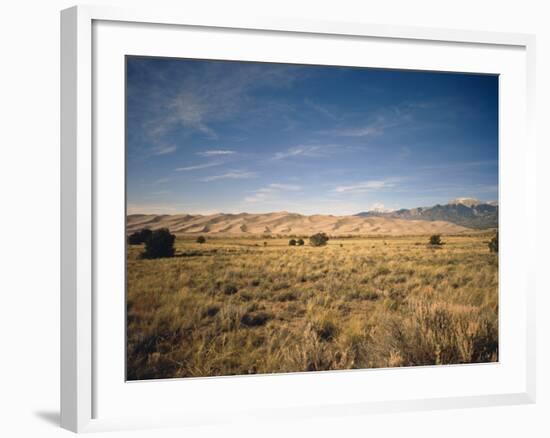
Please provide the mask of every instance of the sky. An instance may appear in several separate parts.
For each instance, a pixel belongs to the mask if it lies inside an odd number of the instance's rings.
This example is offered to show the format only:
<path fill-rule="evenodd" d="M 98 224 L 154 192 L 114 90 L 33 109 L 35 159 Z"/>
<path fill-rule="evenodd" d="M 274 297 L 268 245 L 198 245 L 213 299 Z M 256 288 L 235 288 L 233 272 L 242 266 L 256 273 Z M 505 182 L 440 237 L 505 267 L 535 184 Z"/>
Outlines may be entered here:
<path fill-rule="evenodd" d="M 444 204 L 457 197 L 471 197 L 486 201 L 498 200 L 498 76 L 324 66 L 140 57 L 127 57 L 126 97 L 127 213 L 171 214 L 260 213 L 283 211 L 305 214 L 349 215 L 372 209 L 387 210 Z"/>

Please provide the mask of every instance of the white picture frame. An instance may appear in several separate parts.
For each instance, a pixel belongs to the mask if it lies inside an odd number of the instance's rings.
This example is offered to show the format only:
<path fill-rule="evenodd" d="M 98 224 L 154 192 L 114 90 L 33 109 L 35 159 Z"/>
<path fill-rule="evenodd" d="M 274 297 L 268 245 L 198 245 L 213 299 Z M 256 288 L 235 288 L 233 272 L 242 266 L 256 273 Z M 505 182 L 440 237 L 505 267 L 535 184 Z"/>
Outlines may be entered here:
<path fill-rule="evenodd" d="M 229 22 L 224 17 L 195 15 L 192 11 L 135 10 L 80 5 L 61 12 L 61 410 L 61 427 L 77 432 L 216 423 L 247 418 L 264 419 L 309 417 L 313 415 L 336 415 L 529 403 L 535 401 L 535 361 L 534 256 L 535 216 L 533 209 L 507 208 L 517 201 L 535 205 L 535 171 L 536 155 L 533 131 L 535 38 L 530 35 L 377 25 L 362 23 L 321 22 L 297 19 L 243 17 Z M 100 82 L 111 60 L 127 54 L 177 55 L 181 49 L 162 39 L 171 32 L 179 38 L 178 29 L 200 33 L 205 43 L 194 48 L 193 54 L 205 53 L 206 58 L 225 49 L 213 40 L 210 47 L 207 39 L 221 32 L 233 32 L 235 41 L 253 41 L 262 38 L 266 54 L 258 55 L 258 46 L 242 53 L 243 59 L 263 58 L 283 62 L 276 50 L 269 52 L 270 44 L 279 39 L 288 49 L 291 39 L 305 39 L 304 46 L 319 38 L 334 38 L 337 45 L 353 44 L 394 45 L 403 53 L 407 47 L 417 47 L 420 55 L 416 61 L 405 56 L 396 64 L 395 54 L 380 55 L 374 66 L 392 66 L 396 68 L 428 68 L 422 54 L 434 50 L 441 54 L 440 68 L 458 71 L 481 71 L 504 75 L 501 105 L 502 142 L 505 146 L 500 165 L 501 197 L 501 283 L 514 285 L 515 296 L 502 289 L 501 332 L 505 343 L 500 363 L 440 367 L 419 367 L 415 370 L 369 370 L 258 376 L 191 379 L 186 383 L 186 395 L 203 393 L 219 397 L 221 403 L 229 393 L 263 390 L 272 392 L 270 402 L 260 400 L 251 405 L 237 397 L 225 413 L 211 400 L 174 404 L 174 397 L 181 392 L 181 380 L 128 383 L 120 380 L 119 359 L 125 354 L 114 352 L 116 359 L 107 364 L 104 358 L 116 348 L 124 350 L 120 330 L 124 316 L 119 295 L 114 302 L 97 298 L 112 276 L 104 266 L 119 266 L 117 250 L 106 254 L 102 239 L 112 239 L 121 228 L 109 230 L 97 205 L 118 205 L 120 197 L 105 194 L 105 188 L 123 185 L 124 168 L 117 167 L 117 156 L 107 166 L 104 153 L 97 155 L 97 145 L 111 144 L 119 138 L 121 126 L 105 127 L 104 118 L 120 124 L 120 100 L 109 115 L 102 96 L 120 97 L 120 75 L 114 74 L 116 83 L 103 86 Z M 434 380 L 433 388 L 423 395 L 415 389 L 393 388 L 387 396 L 352 394 L 352 390 L 368 380 L 371 389 L 384 380 L 397 382 Z M 471 376 L 481 389 L 473 391 L 463 379 Z M 451 392 L 439 383 L 454 379 L 456 388 Z M 521 238 L 513 233 L 514 224 L 524 223 Z M 118 333 L 111 342 L 103 335 L 106 329 Z M 464 61 L 468 50 L 475 51 L 470 64 Z M 139 36 L 147 28 L 149 33 L 146 44 Z M 301 389 L 289 398 L 290 387 Z M 241 59 L 236 53 L 226 55 L 231 59 Z M 296 61 L 301 56 L 297 51 L 290 60 Z M 144 403 L 143 411 L 139 413 L 140 396 Z M 519 104 L 512 115 L 511 102 Z M 343 58 L 335 61 L 354 66 Z M 517 321 L 516 327 L 508 327 L 511 320 Z M 465 54 L 446 53 L 455 49 Z"/>

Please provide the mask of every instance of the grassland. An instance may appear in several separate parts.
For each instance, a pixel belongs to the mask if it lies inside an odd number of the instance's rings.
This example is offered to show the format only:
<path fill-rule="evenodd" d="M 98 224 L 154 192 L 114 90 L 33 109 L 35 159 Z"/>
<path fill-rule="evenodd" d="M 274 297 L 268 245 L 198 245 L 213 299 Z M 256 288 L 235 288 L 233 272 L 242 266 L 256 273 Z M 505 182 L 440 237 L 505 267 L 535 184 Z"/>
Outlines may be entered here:
<path fill-rule="evenodd" d="M 287 238 L 208 238 L 205 244 L 197 244 L 194 237 L 177 236 L 176 257 L 152 260 L 141 259 L 142 246 L 128 246 L 127 266 L 127 375 L 130 380 L 141 379 L 269 373 L 485 362 L 498 361 L 498 255 L 489 252 L 487 245 L 491 233 L 443 237 L 444 246 L 434 249 L 426 244 L 429 236 L 334 238 L 325 247 L 289 247 Z"/>

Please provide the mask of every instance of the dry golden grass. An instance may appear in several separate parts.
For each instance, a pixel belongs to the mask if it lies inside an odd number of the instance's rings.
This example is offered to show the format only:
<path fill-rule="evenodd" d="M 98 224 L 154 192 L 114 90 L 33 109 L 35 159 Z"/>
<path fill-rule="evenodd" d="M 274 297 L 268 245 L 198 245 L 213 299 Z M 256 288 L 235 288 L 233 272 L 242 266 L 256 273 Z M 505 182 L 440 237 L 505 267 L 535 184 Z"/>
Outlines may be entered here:
<path fill-rule="evenodd" d="M 235 238 L 207 238 L 206 244 L 197 244 L 194 237 L 177 236 L 175 258 L 152 260 L 140 259 L 141 246 L 130 246 L 128 254 L 127 312 L 127 375 L 130 380 L 141 379 L 307 371 L 486 362 L 498 360 L 498 255 L 488 252 L 489 233 L 444 237 L 442 248 L 435 249 L 426 245 L 429 236 L 331 239 L 326 247 L 288 247 L 288 239 Z"/>

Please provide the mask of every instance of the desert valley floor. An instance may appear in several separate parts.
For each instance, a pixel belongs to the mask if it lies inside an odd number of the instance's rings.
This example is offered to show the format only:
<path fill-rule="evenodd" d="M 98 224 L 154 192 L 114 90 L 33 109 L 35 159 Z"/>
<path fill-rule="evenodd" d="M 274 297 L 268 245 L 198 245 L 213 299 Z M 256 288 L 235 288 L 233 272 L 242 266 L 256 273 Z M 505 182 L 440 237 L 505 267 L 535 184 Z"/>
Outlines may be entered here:
<path fill-rule="evenodd" d="M 128 232 L 146 228 L 168 228 L 177 235 L 175 257 L 149 260 L 140 257 L 144 245 L 129 245 L 127 255 L 127 376 L 129 380 L 143 379 L 332 370 L 498 361 L 498 255 L 488 251 L 488 243 L 495 231 L 476 231 L 446 222 L 410 221 L 396 219 L 325 216 L 310 217 L 276 213 L 269 215 L 248 215 L 176 216 L 132 215 L 128 217 Z M 307 236 L 318 231 L 327 232 L 331 237 L 326 247 L 309 246 Z M 443 246 L 428 245 L 430 234 L 442 234 Z M 304 246 L 288 246 L 291 236 L 304 237 Z M 201 244 L 196 241 L 200 234 L 207 240 Z"/>

